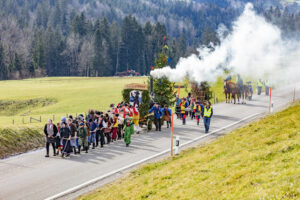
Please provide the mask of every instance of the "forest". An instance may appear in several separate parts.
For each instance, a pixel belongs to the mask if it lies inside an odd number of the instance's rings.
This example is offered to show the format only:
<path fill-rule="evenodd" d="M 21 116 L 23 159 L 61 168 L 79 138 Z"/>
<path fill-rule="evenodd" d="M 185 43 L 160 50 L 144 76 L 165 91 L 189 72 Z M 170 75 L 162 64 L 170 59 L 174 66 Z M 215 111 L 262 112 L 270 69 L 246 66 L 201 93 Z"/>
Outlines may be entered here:
<path fill-rule="evenodd" d="M 128 1 L 118 0 L 76 0 L 72 1 L 62 0 L 6 0 L 0 2 L 0 80 L 18 79 L 47 76 L 112 76 L 119 72 L 134 70 L 142 75 L 147 75 L 155 64 L 155 59 L 160 51 L 167 45 L 170 66 L 174 68 L 179 58 L 195 52 L 200 45 L 219 44 L 217 30 L 220 24 L 224 25 L 230 30 L 231 22 L 241 13 L 241 8 L 232 6 L 226 1 L 198 1 L 132 0 Z M 285 36 L 292 37 L 299 35 L 300 27 L 300 12 L 279 6 L 268 6 L 255 3 L 255 9 L 269 21 L 279 26 Z"/>

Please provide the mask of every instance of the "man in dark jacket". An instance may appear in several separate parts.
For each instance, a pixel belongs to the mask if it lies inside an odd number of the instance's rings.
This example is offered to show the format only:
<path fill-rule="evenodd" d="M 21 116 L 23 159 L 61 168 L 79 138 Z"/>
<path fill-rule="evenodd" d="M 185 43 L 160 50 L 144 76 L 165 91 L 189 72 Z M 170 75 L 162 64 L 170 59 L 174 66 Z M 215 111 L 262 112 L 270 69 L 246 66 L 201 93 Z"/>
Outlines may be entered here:
<path fill-rule="evenodd" d="M 149 114 L 150 113 L 154 112 L 154 122 L 156 127 L 156 131 L 161 131 L 161 119 L 163 115 L 162 109 L 160 107 L 157 103 L 149 110 Z"/>
<path fill-rule="evenodd" d="M 77 132 L 77 128 L 73 122 L 73 119 L 71 118 L 69 118 L 68 122 L 68 126 L 70 130 L 71 136 L 70 144 L 73 150 L 74 154 L 76 154 L 76 150 L 77 146 L 76 144 Z"/>
<path fill-rule="evenodd" d="M 56 136 L 58 132 L 58 130 L 55 124 L 53 124 L 51 119 L 49 119 L 48 124 L 46 124 L 44 128 L 44 132 L 46 136 L 46 150 L 47 152 L 45 157 L 49 157 L 49 148 L 51 142 L 53 148 L 54 154 L 52 155 L 56 156 L 55 145 L 56 140 Z"/>

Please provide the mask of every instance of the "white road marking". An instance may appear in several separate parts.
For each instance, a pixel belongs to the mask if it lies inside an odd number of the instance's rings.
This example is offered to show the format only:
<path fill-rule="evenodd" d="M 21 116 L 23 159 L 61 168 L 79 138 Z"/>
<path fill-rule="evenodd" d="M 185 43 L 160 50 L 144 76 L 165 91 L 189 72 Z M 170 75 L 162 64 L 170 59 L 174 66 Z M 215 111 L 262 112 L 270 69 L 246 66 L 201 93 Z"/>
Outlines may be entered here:
<path fill-rule="evenodd" d="M 160 156 L 169 152 L 170 152 L 170 149 L 167 149 L 159 153 L 146 158 L 123 167 L 103 175 L 95 178 L 91 180 L 79 185 L 69 189 L 60 193 L 47 198 L 44 200 L 51 200 L 59 198 L 71 193 L 88 186 L 101 180 L 120 172 L 125 170 L 130 169 L 130 168 L 143 163 L 152 159 Z M 199 140 L 204 138 L 208 136 L 235 125 L 240 123 L 241 122 L 251 118 L 260 114 L 262 113 L 256 113 L 254 114 L 249 116 L 242 119 L 238 121 L 221 128 L 218 129 L 209 133 L 198 137 L 179 146 L 185 146 Z"/>

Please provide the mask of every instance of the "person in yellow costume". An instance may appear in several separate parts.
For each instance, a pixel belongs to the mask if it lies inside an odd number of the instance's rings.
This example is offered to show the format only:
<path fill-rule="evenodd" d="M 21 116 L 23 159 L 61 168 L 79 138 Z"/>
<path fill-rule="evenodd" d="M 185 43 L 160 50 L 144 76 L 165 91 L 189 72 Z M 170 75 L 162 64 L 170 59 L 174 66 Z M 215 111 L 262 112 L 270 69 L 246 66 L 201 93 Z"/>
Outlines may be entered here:
<path fill-rule="evenodd" d="M 134 108 L 133 106 L 133 116 L 134 128 L 136 133 L 139 134 L 139 117 L 140 119 L 139 115 L 139 111 L 137 107 L 137 104 Z"/>

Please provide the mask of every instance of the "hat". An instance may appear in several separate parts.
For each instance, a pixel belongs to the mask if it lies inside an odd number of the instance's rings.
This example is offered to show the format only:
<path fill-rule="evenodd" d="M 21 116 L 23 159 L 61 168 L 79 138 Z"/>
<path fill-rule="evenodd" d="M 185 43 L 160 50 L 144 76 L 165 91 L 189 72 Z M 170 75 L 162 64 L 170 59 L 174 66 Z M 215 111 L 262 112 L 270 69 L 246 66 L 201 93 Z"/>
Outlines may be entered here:
<path fill-rule="evenodd" d="M 66 117 L 62 117 L 61 120 L 62 122 L 66 122 Z"/>
<path fill-rule="evenodd" d="M 84 123 L 80 123 L 80 126 L 84 126 Z"/>

